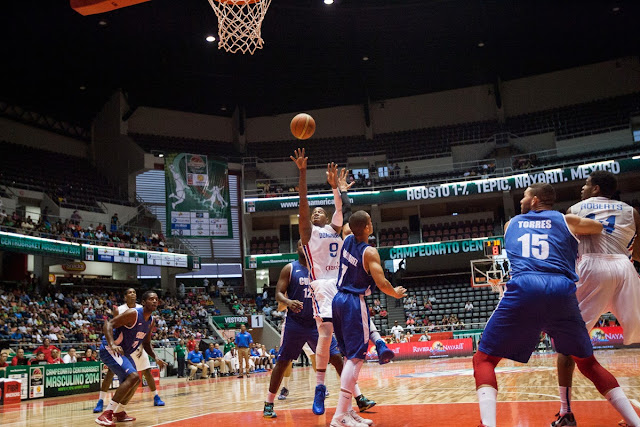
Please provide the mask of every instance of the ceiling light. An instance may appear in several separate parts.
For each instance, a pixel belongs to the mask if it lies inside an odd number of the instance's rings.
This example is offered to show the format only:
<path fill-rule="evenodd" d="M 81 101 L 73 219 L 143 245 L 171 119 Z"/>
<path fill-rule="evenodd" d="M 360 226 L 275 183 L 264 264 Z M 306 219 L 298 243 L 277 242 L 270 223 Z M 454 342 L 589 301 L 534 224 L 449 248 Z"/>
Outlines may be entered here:
<path fill-rule="evenodd" d="M 164 156 L 163 152 L 162 154 L 161 152 L 158 156 L 159 158 L 163 158 Z"/>
<path fill-rule="evenodd" d="M 86 86 L 82 85 L 78 88 L 82 91 L 86 90 Z"/>
<path fill-rule="evenodd" d="M 481 48 L 485 46 L 485 43 L 481 41 L 476 45 Z"/>
<path fill-rule="evenodd" d="M 324 2 L 326 5 L 330 5 L 334 3 L 334 0 L 324 0 Z"/>
<path fill-rule="evenodd" d="M 613 7 L 612 10 L 613 12 L 617 12 L 620 11 L 620 7 L 616 6 L 617 7 Z"/>
<path fill-rule="evenodd" d="M 215 41 L 215 37 L 211 35 L 210 35 L 206 37 L 206 41 L 210 43 L 214 42 Z"/>
<path fill-rule="evenodd" d="M 369 57 L 367 56 L 363 56 L 362 59 L 364 61 L 368 61 L 369 59 Z"/>
<path fill-rule="evenodd" d="M 103 19 L 99 21 L 98 20 L 98 25 L 102 26 L 106 26 L 107 25 L 107 21 Z"/>
<path fill-rule="evenodd" d="M 221 109 L 223 111 L 227 111 L 227 107 L 226 106 L 222 106 Z"/>

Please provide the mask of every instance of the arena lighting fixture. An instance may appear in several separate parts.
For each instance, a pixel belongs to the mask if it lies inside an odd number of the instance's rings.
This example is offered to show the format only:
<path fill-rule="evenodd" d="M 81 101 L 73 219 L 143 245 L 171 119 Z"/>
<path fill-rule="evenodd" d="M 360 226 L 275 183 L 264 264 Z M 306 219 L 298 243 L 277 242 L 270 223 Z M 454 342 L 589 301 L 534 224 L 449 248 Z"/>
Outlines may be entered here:
<path fill-rule="evenodd" d="M 636 155 L 638 156 L 633 156 L 632 158 L 633 160 L 637 160 L 640 159 L 640 155 Z"/>
<path fill-rule="evenodd" d="M 207 36 L 205 40 L 210 43 L 214 42 L 216 40 L 214 36 L 210 35 L 208 36 Z"/>
<path fill-rule="evenodd" d="M 324 0 L 324 4 L 329 5 L 333 4 L 334 2 L 334 0 Z"/>
<path fill-rule="evenodd" d="M 485 43 L 481 41 L 476 45 L 481 48 L 485 46 Z"/>
<path fill-rule="evenodd" d="M 160 158 L 163 158 L 165 156 L 163 155 L 165 154 L 162 153 L 158 154 L 159 159 Z"/>
<path fill-rule="evenodd" d="M 620 7 L 616 7 L 618 6 L 612 8 L 613 13 L 614 12 L 616 12 L 620 11 Z"/>
<path fill-rule="evenodd" d="M 368 62 L 369 58 L 368 56 L 364 56 L 363 55 L 362 60 L 366 62 L 367 60 Z"/>

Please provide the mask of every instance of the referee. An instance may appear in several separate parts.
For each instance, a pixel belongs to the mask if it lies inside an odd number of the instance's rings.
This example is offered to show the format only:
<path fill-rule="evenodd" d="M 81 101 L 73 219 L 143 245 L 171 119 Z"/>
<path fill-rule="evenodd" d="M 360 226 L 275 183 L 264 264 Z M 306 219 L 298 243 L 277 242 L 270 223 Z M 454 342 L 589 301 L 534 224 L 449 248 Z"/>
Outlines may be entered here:
<path fill-rule="evenodd" d="M 243 365 L 246 366 L 245 371 L 245 375 L 249 378 L 249 369 L 250 351 L 249 347 L 253 340 L 251 334 L 247 332 L 245 324 L 241 324 L 240 331 L 235 338 L 235 343 L 238 349 L 239 365 L 239 374 L 238 378 L 243 378 L 243 374 L 242 371 Z"/>

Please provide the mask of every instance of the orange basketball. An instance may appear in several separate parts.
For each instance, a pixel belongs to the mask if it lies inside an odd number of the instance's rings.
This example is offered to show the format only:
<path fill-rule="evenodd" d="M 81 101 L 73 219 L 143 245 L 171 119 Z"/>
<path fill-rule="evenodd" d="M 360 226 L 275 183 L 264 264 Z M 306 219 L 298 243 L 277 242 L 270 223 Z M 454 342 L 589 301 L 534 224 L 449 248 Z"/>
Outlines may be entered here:
<path fill-rule="evenodd" d="M 300 113 L 295 116 L 292 120 L 290 124 L 291 133 L 292 133 L 294 137 L 301 140 L 305 140 L 309 138 L 314 134 L 316 127 L 315 121 L 311 115 L 304 113 Z"/>

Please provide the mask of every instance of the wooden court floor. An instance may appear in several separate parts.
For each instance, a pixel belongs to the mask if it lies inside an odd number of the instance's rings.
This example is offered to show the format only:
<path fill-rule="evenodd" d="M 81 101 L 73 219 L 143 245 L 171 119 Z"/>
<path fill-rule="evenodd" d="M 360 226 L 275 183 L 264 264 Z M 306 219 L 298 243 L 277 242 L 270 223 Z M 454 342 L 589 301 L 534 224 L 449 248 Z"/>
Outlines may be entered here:
<path fill-rule="evenodd" d="M 276 401 L 275 407 L 278 414 L 277 419 L 262 419 L 262 409 L 271 373 L 258 374 L 242 379 L 231 377 L 190 382 L 174 379 L 163 380 L 159 393 L 168 406 L 155 408 L 152 403 L 153 395 L 146 390 L 135 395 L 128 407 L 129 414 L 138 418 L 134 423 L 122 423 L 123 427 L 136 427 L 160 425 L 178 427 L 217 426 L 328 426 L 335 409 L 340 382 L 332 369 L 327 376 L 327 385 L 331 394 L 327 399 L 327 412 L 322 416 L 316 416 L 310 411 L 316 374 L 309 368 L 295 368 L 290 385 L 290 397 L 284 401 Z M 364 394 L 379 403 L 365 416 L 374 420 L 376 426 L 448 426 L 471 427 L 480 424 L 470 358 L 450 359 L 405 361 L 382 366 L 372 363 L 366 364 L 361 371 L 359 384 Z M 535 355 L 527 365 L 503 360 L 498 368 L 498 426 L 548 426 L 559 408 L 554 355 Z M 28 427 L 92 426 L 95 416 L 92 412 L 98 393 L 45 399 L 0 407 L 0 427 Z M 574 379 L 574 402 L 572 406 L 580 427 L 616 426 L 620 417 L 579 372 Z M 640 349 L 598 351 L 596 355 L 602 364 L 614 374 L 636 407 L 640 408 Z"/>

